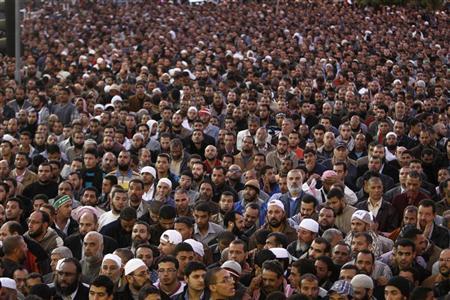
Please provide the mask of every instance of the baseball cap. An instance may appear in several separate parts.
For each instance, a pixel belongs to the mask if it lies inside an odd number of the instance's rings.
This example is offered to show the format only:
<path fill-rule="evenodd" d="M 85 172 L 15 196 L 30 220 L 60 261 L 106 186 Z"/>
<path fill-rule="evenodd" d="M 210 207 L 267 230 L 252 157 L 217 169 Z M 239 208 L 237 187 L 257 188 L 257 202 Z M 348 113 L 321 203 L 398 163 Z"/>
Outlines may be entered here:
<path fill-rule="evenodd" d="M 347 144 L 344 142 L 337 142 L 335 147 L 336 149 L 341 148 L 347 148 Z"/>
<path fill-rule="evenodd" d="M 252 180 L 248 180 L 245 184 L 245 187 L 250 186 L 248 187 L 252 187 L 259 191 L 260 189 L 259 183 L 258 180 L 254 179 L 250 179 Z"/>
<path fill-rule="evenodd" d="M 164 232 L 163 233 L 160 238 L 161 241 L 173 244 L 177 244 L 182 242 L 182 237 L 180 233 L 178 231 L 174 230 L 170 229 L 172 230 L 167 230 Z"/>
<path fill-rule="evenodd" d="M 283 210 L 284 212 L 285 210 L 284 205 L 280 200 L 274 199 L 272 200 L 270 200 L 268 204 L 268 207 L 272 205 L 277 206 Z"/>
<path fill-rule="evenodd" d="M 225 269 L 231 273 L 233 275 L 239 278 L 242 272 L 242 267 L 237 262 L 232 260 L 228 260 L 221 265 L 221 268 Z"/>
<path fill-rule="evenodd" d="M 329 294 L 332 294 L 330 293 L 335 292 L 339 294 L 340 295 L 347 295 L 352 296 L 353 294 L 353 290 L 352 285 L 347 281 L 343 280 L 339 280 L 335 282 L 329 291 L 328 295 Z"/>
<path fill-rule="evenodd" d="M 368 224 L 371 224 L 372 222 L 372 218 L 369 212 L 364 210 L 358 210 L 354 212 L 351 218 L 351 220 L 356 219 L 360 220 Z"/>
<path fill-rule="evenodd" d="M 192 247 L 195 253 L 202 257 L 204 256 L 204 249 L 203 244 L 193 239 L 187 239 L 183 242 L 190 244 Z"/>

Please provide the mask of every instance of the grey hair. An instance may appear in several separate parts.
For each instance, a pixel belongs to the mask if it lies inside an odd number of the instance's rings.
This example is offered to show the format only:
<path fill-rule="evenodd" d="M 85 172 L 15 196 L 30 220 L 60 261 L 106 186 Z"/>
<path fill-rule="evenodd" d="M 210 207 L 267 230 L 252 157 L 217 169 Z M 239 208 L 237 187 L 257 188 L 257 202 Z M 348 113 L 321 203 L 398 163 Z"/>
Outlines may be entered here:
<path fill-rule="evenodd" d="M 55 254 L 59 255 L 65 258 L 73 258 L 73 256 L 72 252 L 68 247 L 64 246 L 62 246 L 55 248 L 51 253 L 52 255 Z"/>
<path fill-rule="evenodd" d="M 323 238 L 329 242 L 331 244 L 334 238 L 334 237 L 338 236 L 343 237 L 342 232 L 335 228 L 329 228 L 323 232 L 322 237 Z"/>

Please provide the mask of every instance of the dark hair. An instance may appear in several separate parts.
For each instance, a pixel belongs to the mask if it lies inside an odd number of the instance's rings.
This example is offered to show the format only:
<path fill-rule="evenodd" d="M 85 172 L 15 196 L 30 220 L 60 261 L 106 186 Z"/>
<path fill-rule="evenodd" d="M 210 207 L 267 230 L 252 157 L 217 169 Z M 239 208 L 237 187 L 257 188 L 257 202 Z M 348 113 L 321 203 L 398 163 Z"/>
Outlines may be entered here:
<path fill-rule="evenodd" d="M 255 232 L 255 239 L 257 244 L 259 244 L 264 245 L 266 241 L 268 236 L 271 232 L 271 231 L 264 229 L 262 229 Z"/>
<path fill-rule="evenodd" d="M 427 298 L 427 294 L 434 291 L 431 288 L 420 286 L 416 287 L 415 287 L 412 291 L 409 298 L 411 300 L 422 300 Z"/>
<path fill-rule="evenodd" d="M 159 265 L 161 263 L 172 263 L 174 264 L 176 269 L 178 270 L 179 266 L 179 262 L 178 261 L 174 256 L 170 255 L 166 256 L 161 256 L 157 261 L 157 265 Z"/>
<path fill-rule="evenodd" d="M 367 232 L 359 232 L 354 234 L 354 238 L 363 237 L 364 237 L 369 245 L 373 243 L 373 239 L 371 235 Z"/>
<path fill-rule="evenodd" d="M 281 244 L 282 246 L 280 247 L 284 248 L 287 248 L 289 241 L 287 237 L 284 233 L 278 232 L 271 232 L 267 237 L 267 238 L 274 237 L 277 244 Z"/>
<path fill-rule="evenodd" d="M 358 271 L 358 267 L 357 269 L 356 265 L 352 264 L 344 264 L 341 268 L 341 270 L 355 270 L 356 274 Z"/>
<path fill-rule="evenodd" d="M 193 248 L 192 247 L 189 243 L 183 242 L 180 243 L 175 246 L 175 247 L 173 255 L 175 257 L 177 256 L 179 252 L 194 252 Z"/>
<path fill-rule="evenodd" d="M 334 273 L 335 269 L 335 266 L 332 259 L 328 256 L 324 255 L 317 257 L 316 261 L 320 261 L 326 264 L 329 272 L 330 272 Z"/>
<path fill-rule="evenodd" d="M 161 295 L 160 290 L 154 286 L 149 284 L 146 285 L 140 289 L 138 296 L 138 300 L 144 300 L 146 299 L 148 295 L 154 294 Z"/>
<path fill-rule="evenodd" d="M 184 275 L 187 277 L 189 277 L 191 273 L 198 270 L 202 270 L 206 271 L 206 267 L 203 263 L 195 261 L 190 261 L 186 266 L 184 270 Z"/>
<path fill-rule="evenodd" d="M 325 244 L 326 246 L 324 252 L 325 253 L 330 253 L 331 251 L 331 244 L 325 239 L 321 237 L 316 237 L 314 240 L 315 243 L 318 244 Z"/>
<path fill-rule="evenodd" d="M 64 258 L 61 264 L 62 266 L 62 263 L 73 263 L 76 267 L 77 276 L 78 274 L 79 276 L 82 272 L 82 268 L 80 262 L 75 258 Z"/>
<path fill-rule="evenodd" d="M 120 217 L 118 217 L 122 220 L 129 221 L 136 220 L 137 218 L 137 214 L 135 209 L 131 207 L 125 207 L 120 213 Z"/>
<path fill-rule="evenodd" d="M 335 197 L 339 199 L 343 199 L 345 196 L 343 191 L 339 188 L 331 188 L 329 192 L 327 193 L 327 197 L 328 199 L 333 198 Z"/>
<path fill-rule="evenodd" d="M 425 199 L 421 201 L 420 200 L 419 207 L 421 206 L 426 207 L 431 207 L 432 209 L 433 214 L 437 213 L 436 212 L 436 205 L 434 201 L 429 199 Z"/>
<path fill-rule="evenodd" d="M 412 274 L 413 276 L 413 280 L 415 281 L 419 280 L 420 275 L 419 274 L 417 270 L 415 268 L 411 267 L 406 267 L 402 269 L 401 268 L 400 272 L 408 272 Z"/>
<path fill-rule="evenodd" d="M 144 183 L 141 179 L 137 178 L 133 178 L 133 179 L 129 181 L 129 185 L 130 187 L 131 183 L 136 183 L 141 185 L 142 189 L 144 189 Z"/>
<path fill-rule="evenodd" d="M 284 272 L 283 266 L 281 264 L 278 260 L 268 260 L 263 263 L 262 268 L 266 270 L 272 271 L 272 272 L 276 273 L 278 278 L 282 277 Z"/>
<path fill-rule="evenodd" d="M 393 249 L 394 247 L 396 250 L 399 246 L 406 247 L 411 247 L 414 253 L 416 249 L 415 244 L 414 242 L 410 240 L 405 238 L 402 238 L 395 241 Z"/>
<path fill-rule="evenodd" d="M 162 205 L 159 211 L 159 218 L 162 219 L 174 219 L 176 216 L 176 211 L 175 207 L 168 205 Z"/>
<path fill-rule="evenodd" d="M 51 289 L 47 284 L 41 283 L 42 284 L 37 284 L 31 287 L 30 292 L 26 299 L 38 299 L 43 300 L 52 299 L 53 295 L 53 293 Z M 34 296 L 37 298 L 32 298 L 29 296 Z"/>
<path fill-rule="evenodd" d="M 371 256 L 372 258 L 372 262 L 374 265 L 375 261 L 375 256 L 373 252 L 374 251 L 371 251 L 367 249 L 364 249 L 360 251 L 359 252 L 357 255 L 355 262 L 356 264 L 357 258 L 360 254 L 366 254 Z"/>
<path fill-rule="evenodd" d="M 110 181 L 112 185 L 117 185 L 118 181 L 117 177 L 114 175 L 107 175 L 102 179 L 106 180 L 105 179 Z"/>
<path fill-rule="evenodd" d="M 11 197 L 7 199 L 6 204 L 9 202 L 14 202 L 18 203 L 20 209 L 23 209 L 23 205 L 24 207 L 22 200 L 16 197 Z"/>
<path fill-rule="evenodd" d="M 190 228 L 193 228 L 195 223 L 195 221 L 190 217 L 185 216 L 181 216 L 176 218 L 175 219 L 174 223 L 181 223 L 186 225 Z"/>
<path fill-rule="evenodd" d="M 227 212 L 223 217 L 223 225 L 225 228 L 227 227 L 229 222 L 233 222 L 233 224 L 236 220 L 236 215 L 238 214 L 242 216 L 243 215 L 239 212 L 235 211 L 229 211 L 231 212 Z"/>
<path fill-rule="evenodd" d="M 199 202 L 194 206 L 194 210 L 196 211 L 200 211 L 207 212 L 209 214 L 211 213 L 210 208 L 209 203 L 208 203 L 205 201 L 201 201 Z"/>
<path fill-rule="evenodd" d="M 314 265 L 314 261 L 304 258 L 302 258 L 298 260 L 293 262 L 291 266 L 296 268 L 300 276 L 307 273 L 316 274 L 315 266 Z"/>
<path fill-rule="evenodd" d="M 83 156 L 87 154 L 89 154 L 95 156 L 95 158 L 98 158 L 98 153 L 96 149 L 94 148 L 87 148 L 84 152 Z"/>
<path fill-rule="evenodd" d="M 314 208 L 316 208 L 318 204 L 318 203 L 317 199 L 313 196 L 308 194 L 305 194 L 302 198 L 301 202 L 304 203 L 311 204 L 311 202 L 314 206 Z"/>
<path fill-rule="evenodd" d="M 108 296 L 112 295 L 114 291 L 114 284 L 110 278 L 104 275 L 99 275 L 99 276 L 95 278 L 91 284 L 91 286 L 102 287 L 104 287 Z"/>

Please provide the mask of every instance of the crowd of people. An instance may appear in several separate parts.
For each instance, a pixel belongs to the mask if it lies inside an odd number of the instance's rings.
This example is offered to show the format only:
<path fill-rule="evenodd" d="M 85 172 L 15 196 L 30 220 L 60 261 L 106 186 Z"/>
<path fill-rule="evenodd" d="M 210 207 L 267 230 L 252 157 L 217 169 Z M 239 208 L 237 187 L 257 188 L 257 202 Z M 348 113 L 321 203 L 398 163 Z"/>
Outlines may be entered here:
<path fill-rule="evenodd" d="M 0 56 L 0 299 L 218 300 L 233 299 L 275 300 L 298 299 L 413 300 L 450 299 L 450 186 L 448 18 L 447 11 L 422 11 L 400 7 L 365 8 L 347 1 L 245 1 L 193 6 L 152 1 L 28 1 L 22 23 L 23 59 L 21 83 L 14 80 L 14 58 Z"/>

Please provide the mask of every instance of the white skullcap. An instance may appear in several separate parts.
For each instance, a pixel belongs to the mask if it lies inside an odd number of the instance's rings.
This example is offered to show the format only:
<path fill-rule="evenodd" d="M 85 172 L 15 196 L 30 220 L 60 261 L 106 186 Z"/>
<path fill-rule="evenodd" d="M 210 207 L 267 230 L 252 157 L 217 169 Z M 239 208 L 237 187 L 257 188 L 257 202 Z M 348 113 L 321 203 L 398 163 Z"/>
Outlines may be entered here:
<path fill-rule="evenodd" d="M 131 274 L 133 272 L 137 269 L 143 266 L 147 267 L 145 263 L 140 259 L 136 258 L 132 258 L 134 259 L 130 259 L 126 264 L 124 268 L 124 274 L 127 275 Z"/>
<path fill-rule="evenodd" d="M 351 281 L 351 284 L 353 288 L 359 288 L 372 289 L 374 288 L 374 284 L 372 278 L 364 274 L 358 274 L 354 276 Z"/>
<path fill-rule="evenodd" d="M 150 166 L 146 166 L 142 168 L 140 172 L 141 175 L 145 173 L 149 173 L 154 177 L 152 178 L 156 178 L 156 172 L 155 168 L 154 168 Z"/>
<path fill-rule="evenodd" d="M 14 280 L 10 278 L 5 277 L 1 277 L 0 280 L 2 288 L 6 288 L 13 289 L 15 290 L 17 287 L 15 280 Z"/>
<path fill-rule="evenodd" d="M 280 208 L 284 211 L 285 211 L 285 209 L 283 203 L 279 200 L 275 199 L 271 200 L 270 200 L 268 204 L 268 207 L 272 205 L 275 206 L 279 207 Z"/>
<path fill-rule="evenodd" d="M 386 138 L 390 136 L 395 136 L 393 137 L 397 138 L 397 134 L 393 132 L 390 132 L 386 134 Z"/>
<path fill-rule="evenodd" d="M 104 260 L 111 260 L 115 262 L 119 268 L 122 266 L 122 262 L 121 258 L 117 255 L 113 254 L 109 254 L 105 255 L 102 261 L 102 263 L 106 261 Z"/>
<path fill-rule="evenodd" d="M 350 220 L 357 219 L 368 224 L 371 224 L 372 222 L 372 218 L 369 213 L 368 211 L 362 210 L 358 210 L 354 212 Z"/>
<path fill-rule="evenodd" d="M 319 224 L 315 220 L 308 218 L 304 219 L 303 219 L 299 225 L 299 228 L 302 228 L 312 232 L 317 233 L 319 232 Z"/>
<path fill-rule="evenodd" d="M 202 257 L 204 256 L 204 249 L 203 244 L 193 239 L 187 239 L 183 242 L 190 244 L 192 247 L 195 253 Z"/>
<path fill-rule="evenodd" d="M 269 250 L 275 255 L 277 259 L 282 259 L 289 258 L 289 254 L 287 250 L 284 248 L 270 248 Z"/>
<path fill-rule="evenodd" d="M 161 178 L 160 180 L 159 178 L 158 185 L 161 183 L 168 185 L 171 190 L 172 186 L 172 182 L 169 179 L 165 178 Z"/>
<path fill-rule="evenodd" d="M 119 101 L 122 102 L 123 100 L 121 96 L 117 95 L 116 95 L 112 98 L 111 102 L 114 106 L 115 102 Z"/>

